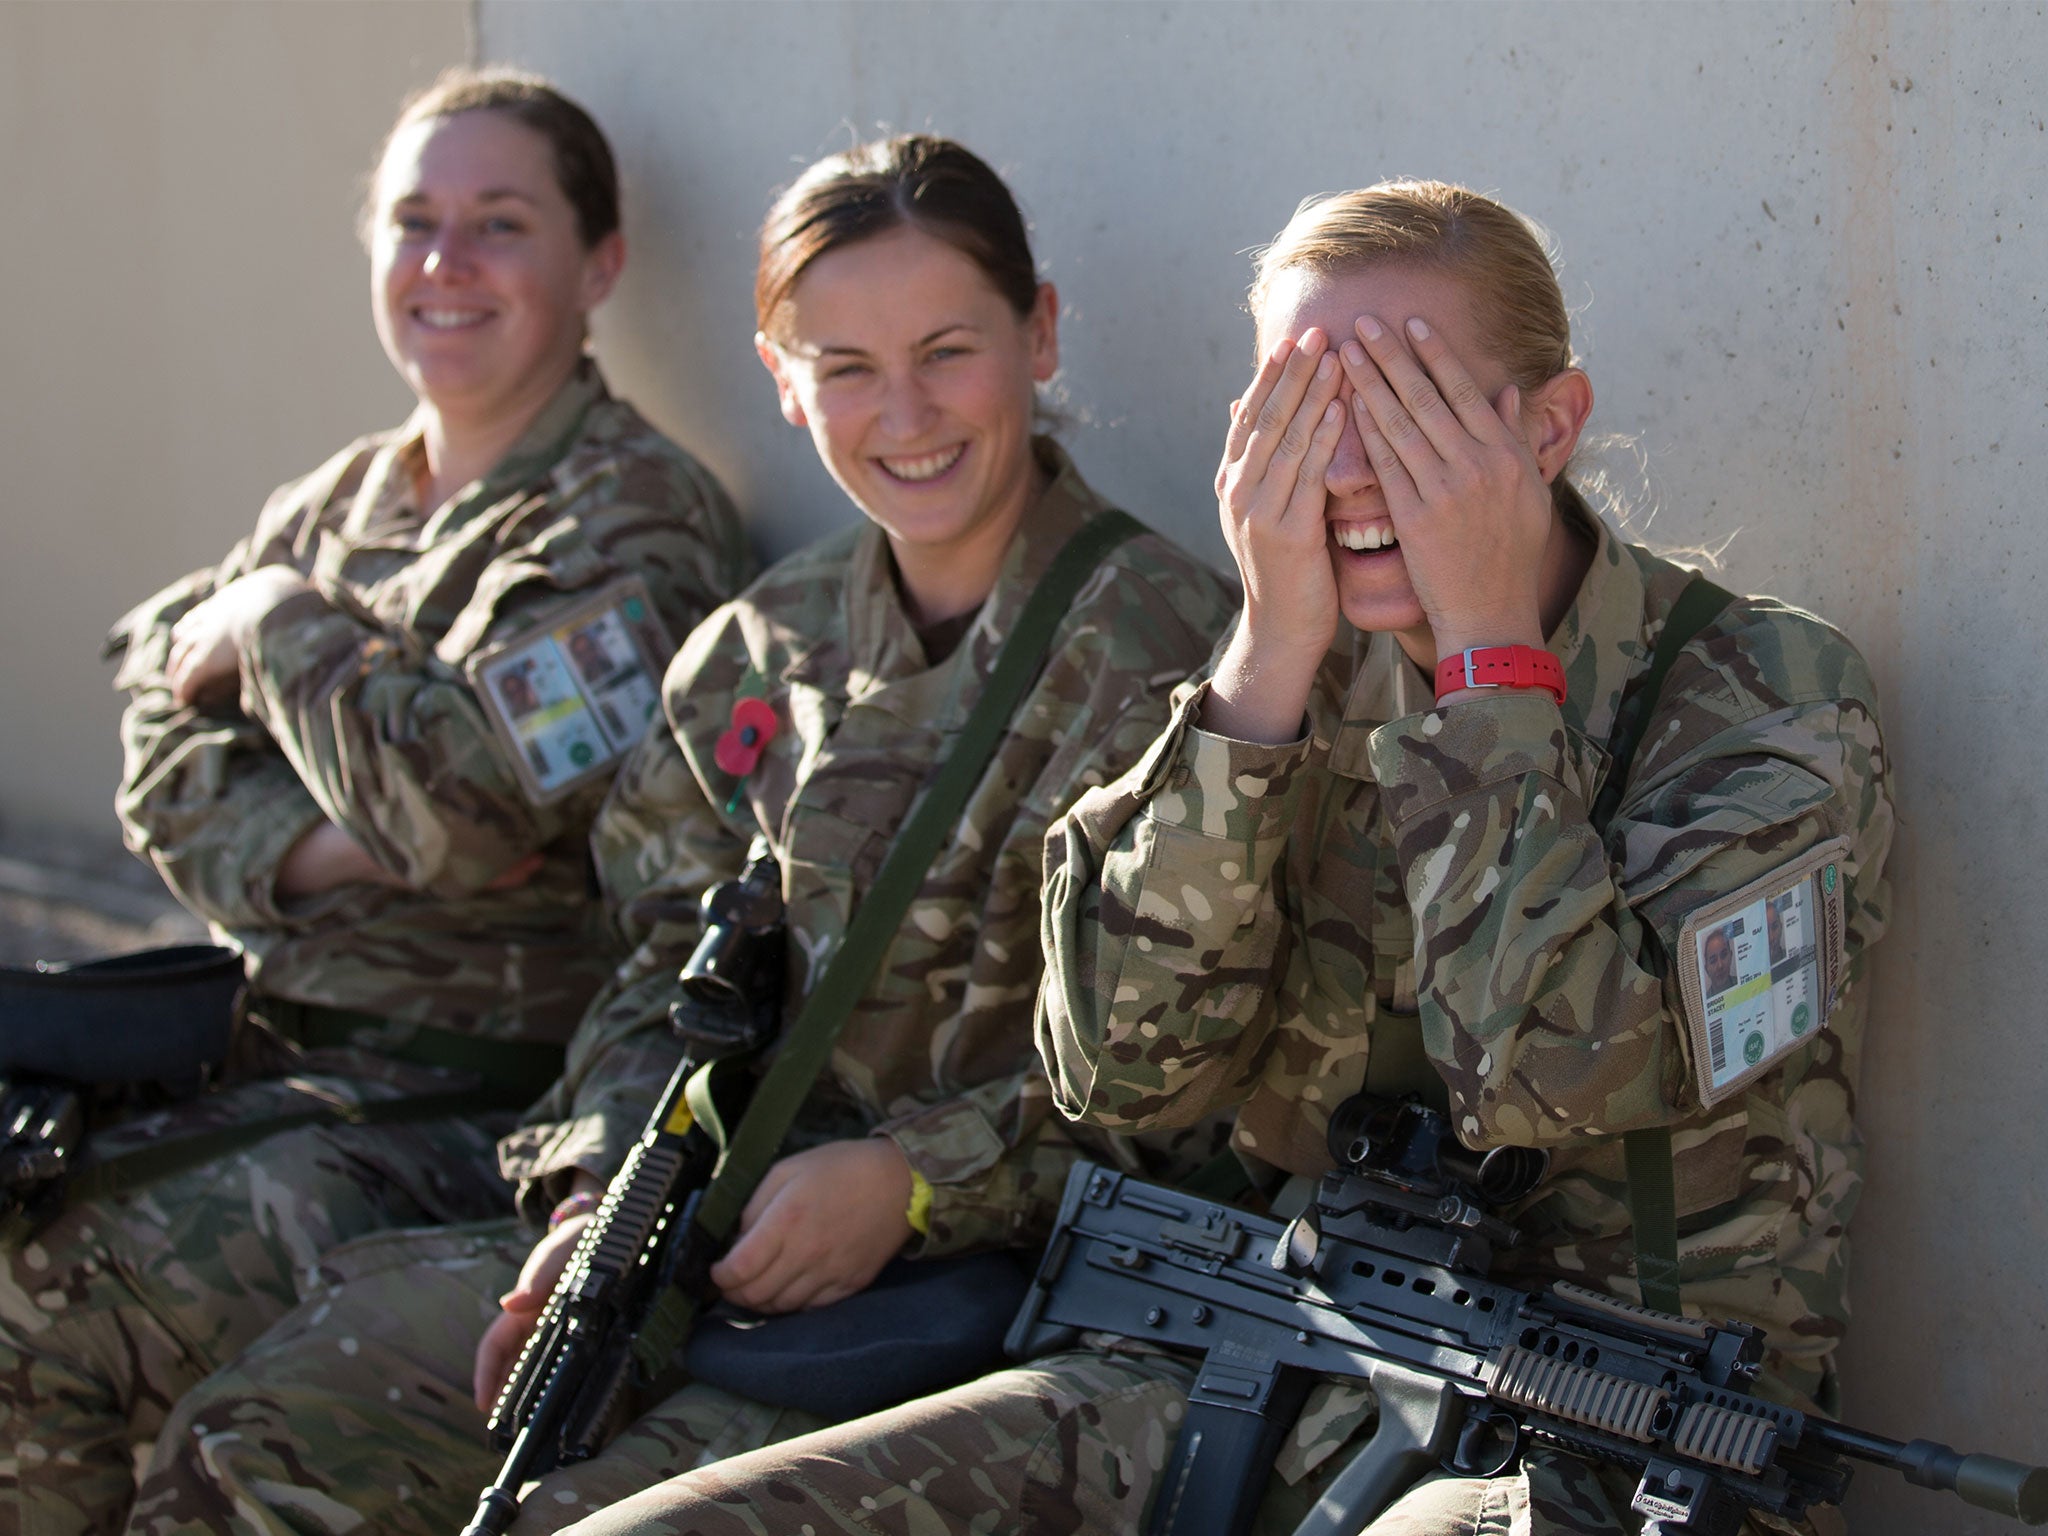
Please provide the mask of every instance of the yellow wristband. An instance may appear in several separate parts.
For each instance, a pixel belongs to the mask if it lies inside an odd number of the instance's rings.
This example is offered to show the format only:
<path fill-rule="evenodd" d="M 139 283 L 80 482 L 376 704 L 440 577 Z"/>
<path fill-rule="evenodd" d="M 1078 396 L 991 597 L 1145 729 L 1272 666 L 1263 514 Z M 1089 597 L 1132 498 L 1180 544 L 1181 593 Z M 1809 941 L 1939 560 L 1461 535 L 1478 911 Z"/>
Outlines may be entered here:
<path fill-rule="evenodd" d="M 928 1235 L 933 1191 L 931 1184 L 920 1172 L 911 1168 L 912 1189 L 905 1214 L 907 1222 L 918 1235 Z"/>

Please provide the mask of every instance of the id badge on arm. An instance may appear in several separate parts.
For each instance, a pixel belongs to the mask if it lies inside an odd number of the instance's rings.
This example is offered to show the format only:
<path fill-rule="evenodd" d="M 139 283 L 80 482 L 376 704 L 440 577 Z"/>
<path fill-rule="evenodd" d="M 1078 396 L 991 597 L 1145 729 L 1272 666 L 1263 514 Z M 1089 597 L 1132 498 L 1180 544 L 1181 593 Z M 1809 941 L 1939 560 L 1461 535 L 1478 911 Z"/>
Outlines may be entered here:
<path fill-rule="evenodd" d="M 613 582 L 541 625 L 469 657 L 464 668 L 531 802 L 549 804 L 607 773 L 642 736 L 660 708 L 660 679 L 674 648 L 638 576 Z"/>
<path fill-rule="evenodd" d="M 1701 1103 L 1707 1107 L 1735 1095 L 1826 1026 L 1842 983 L 1844 968 L 1844 872 L 1849 840 L 1840 837 L 1819 845 L 1737 891 L 1691 913 L 1681 929 L 1678 956 L 1680 990 Z"/>

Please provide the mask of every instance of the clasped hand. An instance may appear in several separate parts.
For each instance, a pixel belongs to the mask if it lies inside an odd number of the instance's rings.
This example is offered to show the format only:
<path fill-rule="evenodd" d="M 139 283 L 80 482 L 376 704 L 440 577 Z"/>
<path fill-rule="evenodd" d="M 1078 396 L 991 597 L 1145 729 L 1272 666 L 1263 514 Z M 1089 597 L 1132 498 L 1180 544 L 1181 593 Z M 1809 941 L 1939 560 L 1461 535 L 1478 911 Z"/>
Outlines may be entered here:
<path fill-rule="evenodd" d="M 233 702 L 239 690 L 240 652 L 266 616 L 287 598 L 310 588 L 300 573 L 287 566 L 265 566 L 236 579 L 190 609 L 174 623 L 166 673 L 173 697 L 180 706 L 220 709 Z"/>
<path fill-rule="evenodd" d="M 742 1212 L 738 1239 L 709 1273 L 726 1300 L 759 1312 L 778 1313 L 831 1304 L 864 1289 L 913 1234 L 906 1215 L 912 1184 L 909 1165 L 894 1142 L 882 1136 L 827 1143 L 780 1159 L 769 1170 Z M 514 1289 L 500 1298 L 501 1315 L 490 1324 L 478 1345 L 473 1384 L 477 1406 L 486 1412 L 498 1395 L 591 1217 L 579 1214 L 543 1237 L 527 1258 Z M 596 1180 L 579 1174 L 580 1187 L 596 1188 Z"/>

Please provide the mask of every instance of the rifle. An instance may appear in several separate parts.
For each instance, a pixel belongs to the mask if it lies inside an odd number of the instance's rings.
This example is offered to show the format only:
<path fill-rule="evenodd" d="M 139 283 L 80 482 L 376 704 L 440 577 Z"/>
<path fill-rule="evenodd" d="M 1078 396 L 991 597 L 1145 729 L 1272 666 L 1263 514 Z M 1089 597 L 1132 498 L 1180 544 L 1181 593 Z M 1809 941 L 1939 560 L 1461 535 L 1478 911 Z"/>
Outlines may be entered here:
<path fill-rule="evenodd" d="M 778 866 L 772 855 L 758 851 L 738 879 L 713 886 L 702 896 L 703 934 L 680 975 L 681 999 L 671 1008 L 671 1025 L 689 1047 L 579 1240 L 494 1406 L 487 1428 L 494 1446 L 507 1455 L 462 1536 L 499 1536 L 517 1513 L 522 1485 L 558 1465 L 593 1456 L 616 1426 L 632 1384 L 648 1385 L 665 1369 L 687 1333 L 717 1247 L 695 1221 L 697 1203 L 717 1164 L 721 1139 L 710 1130 L 738 1108 L 726 1066 L 758 1052 L 773 1036 L 779 1018 L 785 947 Z"/>
<path fill-rule="evenodd" d="M 1922 1440 L 1902 1443 L 1823 1420 L 1752 1394 L 1765 1343 L 1761 1328 L 1660 1313 L 1567 1281 L 1528 1291 L 1488 1280 L 1493 1249 L 1519 1237 L 1494 1211 L 1531 1192 L 1546 1170 L 1547 1154 L 1520 1147 L 1475 1154 L 1457 1144 L 1444 1117 L 1415 1103 L 1359 1096 L 1339 1107 L 1329 1134 L 1336 1162 L 1308 1208 L 1285 1224 L 1081 1163 L 1070 1174 L 1055 1232 L 1005 1347 L 1018 1359 L 1070 1346 L 1082 1330 L 1102 1330 L 1204 1354 L 1183 1425 L 1153 1509 L 1149 1536 L 1241 1536 L 1253 1518 L 1280 1439 L 1316 1375 L 1371 1382 L 1380 1411 L 1376 1434 L 1330 1486 L 1295 1536 L 1352 1536 L 1432 1465 L 1470 1477 L 1505 1472 L 1531 1439 L 1640 1472 L 1633 1504 L 1647 1536 L 1728 1536 L 1751 1507 L 1790 1517 L 1844 1495 L 1855 1458 L 1892 1467 L 1920 1486 L 1953 1491 L 1971 1503 L 2037 1525 L 2048 1521 L 2048 1470 Z"/>

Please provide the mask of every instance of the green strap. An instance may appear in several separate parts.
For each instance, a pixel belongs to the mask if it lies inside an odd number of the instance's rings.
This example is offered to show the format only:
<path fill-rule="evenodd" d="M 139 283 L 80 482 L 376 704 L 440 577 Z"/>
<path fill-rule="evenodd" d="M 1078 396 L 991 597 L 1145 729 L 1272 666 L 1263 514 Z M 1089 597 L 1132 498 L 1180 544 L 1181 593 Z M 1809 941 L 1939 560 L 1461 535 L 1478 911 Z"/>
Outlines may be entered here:
<path fill-rule="evenodd" d="M 413 1064 L 474 1073 L 481 1081 L 478 1092 L 492 1096 L 501 1107 L 523 1107 L 543 1095 L 562 1075 L 566 1049 L 561 1043 L 527 1040 L 503 1040 L 467 1034 L 429 1024 L 403 1025 L 371 1013 L 261 996 L 250 1005 L 253 1013 L 296 1044 L 309 1049 L 360 1049 Z"/>
<path fill-rule="evenodd" d="M 870 891 L 858 907 L 835 954 L 785 1034 L 772 1064 L 761 1080 L 699 1203 L 695 1221 L 720 1245 L 735 1231 L 742 1209 L 770 1165 L 853 1009 L 863 996 L 925 875 L 979 780 L 1015 710 L 1041 668 L 1046 649 L 1080 589 L 1110 551 L 1145 529 L 1130 515 L 1112 510 L 1094 518 L 1068 539 L 1027 600 L 944 766 L 893 842 Z"/>
<path fill-rule="evenodd" d="M 413 1095 L 355 1105 L 325 1104 L 302 1111 L 269 1115 L 161 1144 L 141 1147 L 106 1160 L 87 1164 L 65 1182 L 65 1198 L 68 1204 L 121 1195 L 139 1187 L 229 1155 L 285 1131 L 316 1125 L 367 1125 L 401 1123 L 480 1113 L 504 1106 L 498 1098 L 473 1090 Z"/>
<path fill-rule="evenodd" d="M 1674 1164 L 1671 1133 L 1665 1125 L 1624 1133 L 1623 1139 L 1639 1292 L 1644 1306 L 1672 1314 L 1680 1313 L 1678 1246 Z M 1659 700 L 1665 678 L 1680 652 L 1734 600 L 1734 595 L 1696 574 L 1669 611 L 1649 667 L 1619 708 L 1609 744 L 1610 770 L 1592 809 L 1590 821 L 1602 840 L 1618 809 L 1634 757 Z"/>
<path fill-rule="evenodd" d="M 276 1134 L 313 1125 L 408 1123 L 521 1107 L 539 1097 L 561 1076 L 564 1047 L 543 1042 L 491 1040 L 422 1024 L 395 1045 L 375 1040 L 374 1032 L 391 1028 L 391 1021 L 378 1015 L 264 996 L 251 1005 L 254 1013 L 292 1041 L 307 1048 L 360 1048 L 413 1064 L 475 1073 L 482 1080 L 477 1087 L 410 1094 L 356 1105 L 321 1103 L 303 1110 L 266 1114 L 217 1129 L 138 1148 L 82 1167 L 67 1180 L 65 1198 L 69 1203 L 115 1196 L 242 1150 Z"/>
<path fill-rule="evenodd" d="M 1240 1204 L 1254 1191 L 1254 1185 L 1243 1164 L 1227 1146 L 1185 1178 L 1176 1181 L 1175 1187 L 1186 1193 L 1210 1200 L 1228 1204 Z"/>
<path fill-rule="evenodd" d="M 1658 703 L 1665 678 L 1682 650 L 1735 600 L 1733 594 L 1697 574 L 1670 608 L 1648 669 L 1618 707 L 1607 748 L 1610 769 L 1590 813 L 1590 822 L 1602 839 L 1618 810 L 1635 754 Z"/>

